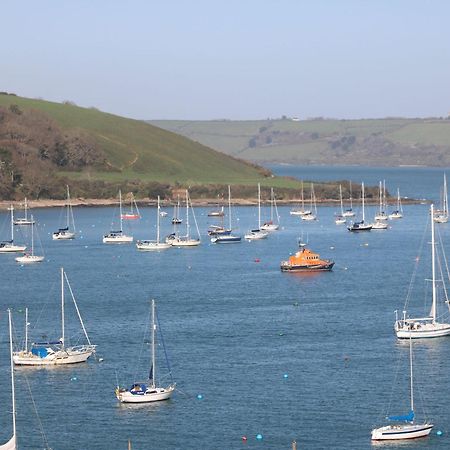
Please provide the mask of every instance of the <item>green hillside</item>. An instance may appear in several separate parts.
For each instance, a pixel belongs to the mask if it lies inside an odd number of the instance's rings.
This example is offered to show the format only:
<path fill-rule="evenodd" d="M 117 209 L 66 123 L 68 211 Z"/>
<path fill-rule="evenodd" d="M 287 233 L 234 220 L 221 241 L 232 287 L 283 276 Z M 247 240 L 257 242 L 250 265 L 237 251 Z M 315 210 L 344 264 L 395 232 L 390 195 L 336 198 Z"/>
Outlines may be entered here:
<path fill-rule="evenodd" d="M 191 183 L 220 183 L 227 182 L 238 183 L 260 179 L 262 174 L 258 168 L 212 150 L 203 145 L 175 134 L 140 121 L 120 117 L 93 109 L 82 108 L 71 104 L 62 104 L 8 95 L 0 95 L 0 106 L 7 108 L 16 104 L 20 110 L 32 109 L 45 113 L 53 119 L 64 129 L 79 129 L 88 134 L 102 150 L 106 157 L 106 162 L 111 170 L 107 171 L 88 168 L 76 174 L 77 177 L 87 177 L 108 180 L 138 179 L 148 181 Z"/>
<path fill-rule="evenodd" d="M 154 125 L 183 135 L 227 154 L 257 163 L 329 164 L 348 165 L 397 166 L 402 165 L 450 166 L 450 120 L 441 118 L 421 119 L 388 118 L 383 119 L 345 120 L 319 119 L 298 121 L 287 119 L 251 121 L 232 121 L 228 120 L 208 121 L 150 121 Z"/>

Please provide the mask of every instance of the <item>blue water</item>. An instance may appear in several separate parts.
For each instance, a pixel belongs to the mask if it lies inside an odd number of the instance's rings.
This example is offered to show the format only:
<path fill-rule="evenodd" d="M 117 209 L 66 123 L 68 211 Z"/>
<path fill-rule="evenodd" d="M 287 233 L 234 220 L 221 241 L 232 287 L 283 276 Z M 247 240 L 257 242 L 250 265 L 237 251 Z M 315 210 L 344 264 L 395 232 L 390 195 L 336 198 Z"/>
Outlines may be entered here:
<path fill-rule="evenodd" d="M 101 235 L 109 229 L 114 208 L 75 208 L 74 213 L 82 237 L 72 242 L 52 242 L 50 232 L 58 227 L 59 211 L 55 209 L 34 210 L 47 261 L 27 268 L 16 264 L 12 255 L 0 255 L 1 303 L 0 328 L 0 442 L 6 441 L 11 434 L 10 417 L 9 364 L 6 307 L 13 309 L 16 340 L 23 339 L 24 307 L 29 306 L 31 339 L 59 338 L 59 267 L 65 267 L 92 341 L 98 345 L 98 355 L 105 361 L 51 369 L 16 369 L 19 448 L 38 449 L 44 447 L 28 390 L 29 383 L 50 446 L 54 449 L 125 449 L 130 438 L 135 449 L 290 449 L 292 440 L 297 439 L 299 449 L 371 449 L 370 430 L 379 422 L 391 402 L 390 413 L 404 413 L 408 406 L 408 345 L 397 342 L 393 332 L 394 309 L 402 309 L 427 218 L 427 205 L 406 205 L 404 219 L 391 223 L 391 230 L 355 235 L 334 224 L 332 207 L 319 207 L 319 222 L 306 224 L 289 215 L 287 207 L 279 207 L 283 228 L 265 241 L 218 246 L 210 245 L 205 234 L 209 219 L 205 208 L 195 209 L 204 240 L 199 248 L 169 250 L 162 253 L 138 253 L 134 246 L 109 246 L 101 243 Z M 420 415 L 423 404 L 436 427 L 429 439 L 408 443 L 408 449 L 446 449 L 450 447 L 449 408 L 450 340 L 445 338 L 414 344 L 417 409 Z M 149 366 L 149 339 L 144 337 L 151 298 L 155 298 L 175 381 L 179 390 L 170 401 L 142 406 L 120 406 L 113 395 L 116 383 L 128 385 L 136 379 L 145 380 Z M 296 249 L 296 239 L 303 233 L 314 250 L 336 261 L 334 272 L 304 275 L 280 273 L 279 263 Z M 143 208 L 143 221 L 133 223 L 134 239 L 154 237 L 155 208 Z M 241 233 L 256 225 L 256 208 L 236 208 Z M 67 304 L 68 335 L 72 336 L 76 330 L 73 307 Z M 419 292 L 413 303 L 416 314 L 426 311 L 423 292 Z M 0 217 L 2 238 L 7 236 L 7 218 L 4 212 Z M 159 347 L 160 375 L 167 375 L 163 354 Z M 444 239 L 449 242 L 450 224 L 439 226 Z M 419 270 L 419 279 L 430 276 L 428 265 Z M 170 232 L 169 215 L 163 222 L 163 233 Z M 404 445 L 384 445 L 388 448 L 404 448 Z M 262 442 L 255 439 L 259 432 L 264 436 Z"/>

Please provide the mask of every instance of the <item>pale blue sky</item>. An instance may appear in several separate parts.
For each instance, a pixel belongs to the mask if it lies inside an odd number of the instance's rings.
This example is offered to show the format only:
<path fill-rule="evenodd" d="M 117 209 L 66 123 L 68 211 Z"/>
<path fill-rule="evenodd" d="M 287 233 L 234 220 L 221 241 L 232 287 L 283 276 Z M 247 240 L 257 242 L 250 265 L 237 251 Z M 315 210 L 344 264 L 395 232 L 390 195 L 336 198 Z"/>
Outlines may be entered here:
<path fill-rule="evenodd" d="M 397 116 L 417 117 L 446 115 L 450 110 L 450 2 L 445 0 L 327 0 L 220 0 L 166 1 L 62 0 L 5 0 L 1 5 L 0 74 L 0 89 L 21 95 L 57 101 L 70 100 L 81 106 L 95 106 L 102 110 L 129 117 L 147 119 L 254 119 L 281 116 L 355 118 Z"/>

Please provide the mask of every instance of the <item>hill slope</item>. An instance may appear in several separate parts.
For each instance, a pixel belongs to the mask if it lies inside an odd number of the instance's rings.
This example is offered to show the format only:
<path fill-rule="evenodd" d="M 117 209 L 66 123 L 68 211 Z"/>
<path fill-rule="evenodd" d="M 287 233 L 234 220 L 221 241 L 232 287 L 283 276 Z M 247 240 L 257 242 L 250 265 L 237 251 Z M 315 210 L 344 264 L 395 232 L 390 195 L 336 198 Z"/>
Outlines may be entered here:
<path fill-rule="evenodd" d="M 322 119 L 298 121 L 288 119 L 251 121 L 149 121 L 157 126 L 181 134 L 225 153 L 257 163 L 269 162 L 274 163 L 323 164 L 391 166 L 405 165 L 450 166 L 450 120 L 437 118 L 429 119 L 396 119 L 335 120 Z"/>
<path fill-rule="evenodd" d="M 248 184 L 265 179 L 269 174 L 261 168 L 218 152 L 184 137 L 140 121 L 120 117 L 90 108 L 81 108 L 72 104 L 62 104 L 2 94 L 0 100 L 0 187 L 3 197 L 19 190 L 34 196 L 49 196 L 61 183 L 50 183 L 48 178 L 56 175 L 74 180 L 94 182 L 117 183 L 133 180 L 137 183 L 156 182 L 174 185 L 188 185 L 218 183 Z M 99 196 L 107 195 L 98 191 Z M 93 195 L 85 191 L 84 195 Z"/>

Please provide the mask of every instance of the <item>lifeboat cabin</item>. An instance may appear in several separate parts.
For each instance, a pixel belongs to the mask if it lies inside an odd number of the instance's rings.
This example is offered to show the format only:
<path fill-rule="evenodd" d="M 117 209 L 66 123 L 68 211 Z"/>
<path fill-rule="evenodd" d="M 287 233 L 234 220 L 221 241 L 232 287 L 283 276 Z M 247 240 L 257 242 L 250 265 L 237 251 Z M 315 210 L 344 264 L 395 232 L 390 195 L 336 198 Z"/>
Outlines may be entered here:
<path fill-rule="evenodd" d="M 309 249 L 304 247 L 292 256 L 290 256 L 288 261 L 281 261 L 281 271 L 288 272 L 316 271 L 331 271 L 335 261 L 329 260 L 321 260 L 319 254 L 313 252 Z"/>

